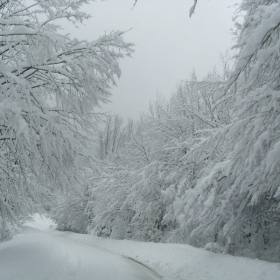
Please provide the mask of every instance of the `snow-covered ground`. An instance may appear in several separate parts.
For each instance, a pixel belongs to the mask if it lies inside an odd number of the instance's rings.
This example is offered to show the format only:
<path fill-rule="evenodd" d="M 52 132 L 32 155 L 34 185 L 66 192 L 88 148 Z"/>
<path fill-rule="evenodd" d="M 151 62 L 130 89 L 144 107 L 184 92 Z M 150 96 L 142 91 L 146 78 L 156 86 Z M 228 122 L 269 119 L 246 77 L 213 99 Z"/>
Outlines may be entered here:
<path fill-rule="evenodd" d="M 37 215 L 35 222 L 24 227 L 22 233 L 12 240 L 0 244 L 0 279 L 3 280 L 98 280 L 130 280 L 134 279 L 141 280 L 155 280 L 161 278 L 155 272 L 141 265 L 136 262 L 119 255 L 97 247 L 72 240 L 64 237 L 64 235 L 55 234 L 56 231 L 49 227 L 50 221 L 46 219 L 39 219 Z"/>
<path fill-rule="evenodd" d="M 213 253 L 186 245 L 174 244 L 147 243 L 123 240 L 124 241 L 105 239 L 87 235 L 56 231 L 51 220 L 45 218 L 41 218 L 37 215 L 32 223 L 27 223 L 22 232 L 13 239 L 0 244 L 0 280 L 7 280 L 49 280 L 88 280 L 134 280 L 138 279 L 145 280 L 154 279 L 173 280 L 177 279 L 186 280 L 280 280 L 280 264 L 270 263 L 256 260 Z"/>

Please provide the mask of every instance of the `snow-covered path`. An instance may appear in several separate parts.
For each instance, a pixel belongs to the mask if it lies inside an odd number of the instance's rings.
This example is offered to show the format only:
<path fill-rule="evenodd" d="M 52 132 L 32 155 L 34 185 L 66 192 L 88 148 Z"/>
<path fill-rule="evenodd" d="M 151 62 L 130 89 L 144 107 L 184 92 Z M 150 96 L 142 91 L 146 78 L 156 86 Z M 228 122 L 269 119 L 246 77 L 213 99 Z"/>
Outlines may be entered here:
<path fill-rule="evenodd" d="M 56 231 L 51 220 L 35 214 L 34 222 L 26 224 L 21 234 L 19 234 L 12 240 L 0 243 L 0 280 L 131 280 L 231 280 L 280 280 L 280 264 L 245 258 L 213 253 L 187 245 L 179 244 L 168 244 L 106 239 L 90 235 Z"/>
<path fill-rule="evenodd" d="M 121 256 L 93 246 L 91 246 L 50 233 L 27 226 L 25 226 L 22 233 L 18 235 L 15 239 L 0 244 L 0 279 L 3 280 L 67 280 L 105 280 L 155 280 L 160 278 L 155 272 L 133 261 Z"/>

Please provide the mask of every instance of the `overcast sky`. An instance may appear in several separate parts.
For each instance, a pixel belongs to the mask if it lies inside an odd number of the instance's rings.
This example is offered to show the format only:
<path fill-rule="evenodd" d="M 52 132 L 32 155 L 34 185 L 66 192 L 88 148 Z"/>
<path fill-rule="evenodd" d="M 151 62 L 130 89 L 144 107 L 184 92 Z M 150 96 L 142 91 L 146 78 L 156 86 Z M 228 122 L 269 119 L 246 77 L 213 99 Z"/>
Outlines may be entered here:
<path fill-rule="evenodd" d="M 106 107 L 106 110 L 119 114 L 125 118 L 137 119 L 140 113 L 148 109 L 150 100 L 155 100 L 157 95 L 163 95 L 168 99 L 180 81 L 188 79 L 191 71 L 195 69 L 198 77 L 203 78 L 213 67 L 219 63 L 219 54 L 232 46 L 232 35 L 230 30 L 233 26 L 232 18 L 237 7 L 233 5 L 240 2 L 240 0 L 199 0 L 194 14 L 190 20 L 189 15 L 189 9 L 193 4 L 193 0 L 138 0 L 138 3 L 132 11 L 134 0 L 109 0 L 105 1 L 98 1 L 85 8 L 86 12 L 90 13 L 92 18 L 84 23 L 79 29 L 67 28 L 76 38 L 93 40 L 105 31 L 116 30 L 127 30 L 132 28 L 125 36 L 126 41 L 135 43 L 135 51 L 132 58 L 127 58 L 121 61 L 122 76 L 117 87 L 112 90 L 112 104 Z"/>

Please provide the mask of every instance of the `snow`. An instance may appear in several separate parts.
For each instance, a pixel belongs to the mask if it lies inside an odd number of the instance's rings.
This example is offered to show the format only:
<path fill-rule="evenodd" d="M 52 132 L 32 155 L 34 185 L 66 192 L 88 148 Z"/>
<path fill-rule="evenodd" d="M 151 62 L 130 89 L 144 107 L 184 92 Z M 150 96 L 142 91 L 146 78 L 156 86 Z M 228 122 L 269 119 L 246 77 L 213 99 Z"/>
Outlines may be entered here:
<path fill-rule="evenodd" d="M 267 171 L 268 169 L 271 174 L 273 171 L 273 170 L 277 164 L 279 164 L 280 145 L 280 141 L 278 141 L 274 146 L 272 150 L 270 151 L 269 152 L 267 156 Z"/>
<path fill-rule="evenodd" d="M 60 235 L 55 234 L 56 231 L 46 226 L 44 222 L 51 222 L 47 219 L 42 220 L 37 216 L 35 222 L 25 226 L 21 234 L 12 240 L 0 244 L 0 280 L 45 280 L 49 279 L 56 280 L 109 280 L 113 279 L 118 280 L 129 280 L 134 279 L 153 280 L 160 279 L 156 273 L 138 263 L 121 256 L 96 247 L 93 245 L 88 245 L 65 238 L 64 234 Z M 39 221 L 38 230 L 32 226 L 37 227 L 37 221 Z"/>
<path fill-rule="evenodd" d="M 198 249 L 188 245 L 176 244 L 147 243 L 134 241 L 105 239 L 89 235 L 55 231 L 55 225 L 49 219 L 36 215 L 33 222 L 27 223 L 22 232 L 13 239 L 0 244 L 0 280 L 37 280 L 50 279 L 54 280 L 67 279 L 85 280 L 90 279 L 103 280 L 112 279 L 131 280 L 135 279 L 192 280 L 279 280 L 280 270 L 280 264 L 244 258 L 212 253 L 202 249 Z"/>
<path fill-rule="evenodd" d="M 176 279 L 183 280 L 234 280 L 238 279 L 243 280 L 279 280 L 280 270 L 279 264 L 274 264 L 266 262 L 244 258 L 212 253 L 202 249 L 195 248 L 191 246 L 180 244 L 172 244 L 144 243 L 124 240 L 120 241 L 105 239 L 101 240 L 95 237 L 86 237 L 91 238 L 93 243 L 103 248 L 109 249 L 111 251 L 131 257 L 138 260 L 156 270 L 159 274 L 163 275 L 166 280 Z M 73 239 L 79 236 L 72 236 Z"/>
<path fill-rule="evenodd" d="M 280 22 L 280 10 L 277 3 L 273 5 L 269 5 L 266 7 L 269 12 L 270 10 L 270 15 L 265 19 L 260 24 L 249 38 L 245 37 L 246 43 L 244 47 L 241 51 L 239 55 L 239 59 L 236 64 L 235 69 L 232 74 L 230 79 L 228 80 L 226 89 L 228 89 L 239 75 L 242 70 L 249 62 L 254 54 L 254 53 L 258 53 L 258 47 L 262 44 L 265 37 L 272 30 L 279 26 Z M 263 53 L 259 53 L 262 58 L 269 55 L 270 50 L 265 50 Z"/>
<path fill-rule="evenodd" d="M 280 196 L 280 186 L 279 186 L 274 196 L 274 198 L 278 198 L 276 197 Z"/>

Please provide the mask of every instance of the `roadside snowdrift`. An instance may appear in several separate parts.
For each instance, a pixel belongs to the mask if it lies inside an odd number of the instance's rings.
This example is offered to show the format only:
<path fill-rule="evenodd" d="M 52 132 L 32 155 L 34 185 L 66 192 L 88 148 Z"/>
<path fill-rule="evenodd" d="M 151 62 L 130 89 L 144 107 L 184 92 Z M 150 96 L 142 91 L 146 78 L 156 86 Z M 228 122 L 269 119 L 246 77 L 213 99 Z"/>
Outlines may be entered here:
<path fill-rule="evenodd" d="M 199 249 L 188 245 L 180 244 L 172 244 L 150 243 L 122 240 L 118 240 L 106 239 L 93 236 L 68 233 L 62 233 L 66 234 L 67 238 L 88 244 L 93 244 L 99 247 L 137 260 L 156 270 L 160 274 L 165 276 L 164 279 L 197 280 L 280 280 L 280 264 L 273 263 L 241 257 L 237 257 L 209 252 L 203 249 Z"/>

